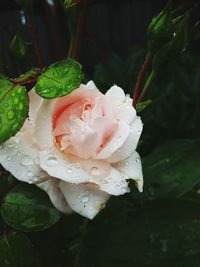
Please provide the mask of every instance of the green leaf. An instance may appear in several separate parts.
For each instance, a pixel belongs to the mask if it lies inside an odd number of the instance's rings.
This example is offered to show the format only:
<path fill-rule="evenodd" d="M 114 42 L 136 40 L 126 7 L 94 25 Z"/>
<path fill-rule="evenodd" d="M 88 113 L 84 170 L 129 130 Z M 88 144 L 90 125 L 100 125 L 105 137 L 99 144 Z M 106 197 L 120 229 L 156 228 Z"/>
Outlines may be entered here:
<path fill-rule="evenodd" d="M 73 60 L 69 59 L 70 60 L 65 60 L 59 61 L 49 66 L 41 75 L 38 79 L 37 82 L 35 89 L 37 94 L 44 98 L 50 99 L 66 95 L 68 94 L 79 86 L 83 78 L 82 70 L 81 69 L 81 65 L 77 62 Z"/>
<path fill-rule="evenodd" d="M 183 195 L 193 189 L 200 181 L 200 157 L 199 159 L 200 151 L 200 140 L 195 141 L 181 140 L 174 140 L 164 144 L 159 147 L 143 160 L 143 169 L 145 180 L 145 193 L 148 198 L 167 197 L 179 197 Z"/>
<path fill-rule="evenodd" d="M 7 193 L 15 184 L 17 180 L 12 175 L 6 171 L 5 170 L 3 171 L 0 170 L 0 182 L 1 180 L 0 185 L 0 203 L 2 203 L 3 199 Z"/>
<path fill-rule="evenodd" d="M 46 193 L 34 186 L 26 184 L 19 184 L 8 193 L 5 199 L 5 203 L 1 206 L 1 214 L 5 222 L 12 227 L 18 230 L 26 232 L 33 231 L 43 230 L 50 227 L 60 220 L 61 214 L 51 203 Z"/>
<path fill-rule="evenodd" d="M 20 33 L 17 33 L 14 37 L 10 45 L 10 50 L 13 57 L 18 60 L 22 60 L 27 56 L 27 52 L 28 52 L 27 46 L 24 39 L 22 37 Z"/>
<path fill-rule="evenodd" d="M 105 210 L 94 220 L 93 220 L 85 230 L 84 237 L 77 262 L 79 267 L 89 267 L 94 266 L 95 261 L 95 267 L 127 267 L 138 266 L 155 267 L 159 266 L 168 267 L 193 267 L 198 266 L 200 258 L 200 249 L 199 245 L 200 239 L 200 217 L 199 213 L 200 203 L 196 202 L 174 199 L 164 199 L 147 203 L 148 205 L 144 206 L 142 214 L 140 216 L 131 209 L 131 203 L 129 199 L 128 208 L 122 200 L 113 202 L 110 209 Z"/>
<path fill-rule="evenodd" d="M 148 107 L 152 102 L 152 101 L 153 100 L 149 99 L 143 102 L 137 103 L 136 108 L 136 110 L 138 113 L 142 111 Z"/>
<path fill-rule="evenodd" d="M 13 232 L 9 232 L 7 236 L 4 236 L 0 237 L 0 266 L 3 267 L 37 267 L 41 266 L 40 262 L 34 249 L 33 246 L 29 240 L 24 234 L 11 231 Z"/>
<path fill-rule="evenodd" d="M 28 96 L 26 91 L 24 87 L 18 85 L 18 86 L 13 87 L 13 84 L 7 80 L 2 78 L 0 78 L 0 143 L 5 141 L 11 137 L 11 136 L 16 134 L 19 129 L 20 129 L 28 114 Z"/>
<path fill-rule="evenodd" d="M 31 69 L 18 77 L 11 80 L 12 82 L 17 83 L 23 83 L 25 81 L 30 80 L 36 77 L 37 77 L 40 72 L 40 69 L 38 68 L 33 68 Z"/>

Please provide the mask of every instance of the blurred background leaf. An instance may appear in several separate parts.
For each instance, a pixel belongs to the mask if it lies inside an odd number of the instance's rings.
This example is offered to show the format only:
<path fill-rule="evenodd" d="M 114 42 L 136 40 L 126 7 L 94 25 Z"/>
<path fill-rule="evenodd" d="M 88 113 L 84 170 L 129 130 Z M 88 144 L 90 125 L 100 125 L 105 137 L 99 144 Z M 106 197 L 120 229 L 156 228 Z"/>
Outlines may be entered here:
<path fill-rule="evenodd" d="M 1 214 L 3 219 L 7 224 L 15 229 L 25 232 L 43 230 L 50 227 L 59 221 L 61 214 L 52 204 L 49 199 L 46 193 L 35 186 L 21 183 L 15 187 L 9 192 L 7 194 L 5 198 L 4 202 L 1 207 Z"/>

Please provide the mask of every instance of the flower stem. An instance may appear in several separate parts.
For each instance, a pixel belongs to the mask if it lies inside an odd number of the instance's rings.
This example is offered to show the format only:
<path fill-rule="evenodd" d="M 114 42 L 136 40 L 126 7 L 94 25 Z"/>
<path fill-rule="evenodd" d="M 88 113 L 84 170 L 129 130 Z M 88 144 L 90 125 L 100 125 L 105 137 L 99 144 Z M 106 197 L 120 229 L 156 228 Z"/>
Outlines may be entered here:
<path fill-rule="evenodd" d="M 141 102 L 143 99 L 147 91 L 151 85 L 156 75 L 155 71 L 153 70 L 152 70 L 145 84 L 141 94 L 138 100 L 138 102 Z"/>
<path fill-rule="evenodd" d="M 148 66 L 150 61 L 150 57 L 148 53 L 145 59 L 143 64 L 142 65 L 138 75 L 137 78 L 134 89 L 133 94 L 133 100 L 132 104 L 135 109 L 137 103 L 139 92 L 140 86 L 146 70 Z"/>
<path fill-rule="evenodd" d="M 77 28 L 75 33 L 71 38 L 70 46 L 69 49 L 68 54 L 68 58 L 77 59 L 78 59 L 79 54 L 81 46 L 81 42 L 83 38 L 84 31 L 86 20 L 89 4 L 90 0 L 83 0 L 81 1 L 80 2 L 80 13 L 79 15 Z"/>
<path fill-rule="evenodd" d="M 40 52 L 39 45 L 36 33 L 34 26 L 33 19 L 32 8 L 30 3 L 28 2 L 27 6 L 24 6 L 24 10 L 25 14 L 26 14 L 28 27 L 30 32 L 33 46 L 36 60 L 37 64 L 40 69 L 42 69 L 42 63 L 41 56 Z"/>

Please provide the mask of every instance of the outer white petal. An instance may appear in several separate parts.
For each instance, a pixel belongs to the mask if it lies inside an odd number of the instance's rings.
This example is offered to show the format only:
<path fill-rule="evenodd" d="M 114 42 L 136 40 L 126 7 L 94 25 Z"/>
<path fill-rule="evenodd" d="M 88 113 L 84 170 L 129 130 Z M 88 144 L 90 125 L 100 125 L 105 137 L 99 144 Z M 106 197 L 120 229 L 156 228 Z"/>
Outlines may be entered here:
<path fill-rule="evenodd" d="M 76 185 L 65 182 L 60 182 L 60 188 L 64 195 L 70 207 L 77 213 L 90 219 L 93 219 L 104 206 L 108 199 L 110 195 L 97 189 L 96 186 L 88 185 L 89 186 L 81 185 Z"/>
<path fill-rule="evenodd" d="M 143 177 L 141 161 L 139 154 L 135 151 L 134 151 L 132 155 L 127 159 L 123 161 L 113 164 L 112 165 L 120 172 L 124 175 L 125 175 L 127 179 L 134 179 L 137 184 L 137 186 L 140 192 L 144 191 L 143 190 Z"/>
<path fill-rule="evenodd" d="M 112 168 L 110 173 L 100 184 L 100 189 L 103 191 L 115 196 L 122 195 L 128 192 L 129 192 L 128 184 L 125 178 L 124 174 L 120 173 L 117 169 L 113 168 Z"/>
<path fill-rule="evenodd" d="M 16 136 L 11 138 L 2 145 L 1 144 L 0 157 L 0 164 L 7 170 L 11 173 L 19 180 L 29 183 L 38 183 L 47 179 L 49 179 L 49 175 L 41 169 L 41 168 L 38 164 L 38 149 L 37 145 L 32 137 L 31 129 L 29 129 L 30 124 L 28 120 L 27 120 L 24 125 L 20 132 L 18 132 Z"/>
<path fill-rule="evenodd" d="M 91 79 L 87 84 L 87 87 L 91 89 L 97 89 L 96 85 L 95 84 Z"/>
<path fill-rule="evenodd" d="M 40 165 L 49 175 L 57 178 L 67 182 L 78 183 L 82 183 L 88 181 L 89 181 L 89 176 L 87 172 L 82 169 L 78 163 L 72 163 L 68 160 L 67 159 L 67 155 L 65 159 L 64 157 L 63 159 L 62 154 L 55 150 L 53 151 L 43 151 L 39 152 L 40 164 Z"/>
<path fill-rule="evenodd" d="M 115 114 L 116 118 L 127 123 L 127 124 L 131 124 L 134 120 L 136 117 L 136 111 L 132 106 L 132 104 L 125 102 L 124 102 L 120 104 L 114 108 L 115 112 Z"/>
<path fill-rule="evenodd" d="M 35 93 L 35 89 L 34 88 L 28 93 L 29 97 L 29 117 L 32 124 L 36 123 L 35 122 L 35 119 L 37 115 L 37 112 L 40 106 L 44 100 L 40 96 Z"/>
<path fill-rule="evenodd" d="M 54 140 L 52 132 L 52 113 L 53 107 L 55 100 L 43 100 L 43 101 L 39 108 L 37 112 L 37 116 L 35 120 L 34 134 L 39 143 L 41 149 L 47 149 L 50 147 L 54 146 L 53 141 Z"/>
<path fill-rule="evenodd" d="M 105 95 L 107 99 L 108 99 L 112 106 L 113 105 L 117 105 L 123 102 L 124 102 L 125 98 L 125 95 L 123 90 L 119 87 L 115 85 L 113 86 L 107 91 Z"/>
<path fill-rule="evenodd" d="M 129 134 L 126 140 L 121 147 L 108 158 L 107 161 L 112 163 L 121 161 L 129 157 L 133 152 L 136 148 L 142 131 L 143 127 L 142 121 L 141 121 L 140 117 L 137 117 L 130 126 L 130 129 Z"/>
<path fill-rule="evenodd" d="M 43 190 L 46 191 L 49 196 L 49 197 L 51 201 L 57 209 L 64 213 L 68 214 L 72 213 L 72 211 L 67 202 L 62 192 L 59 187 L 59 180 L 55 178 L 51 177 L 51 179 L 47 181 L 43 182 L 37 185 Z"/>

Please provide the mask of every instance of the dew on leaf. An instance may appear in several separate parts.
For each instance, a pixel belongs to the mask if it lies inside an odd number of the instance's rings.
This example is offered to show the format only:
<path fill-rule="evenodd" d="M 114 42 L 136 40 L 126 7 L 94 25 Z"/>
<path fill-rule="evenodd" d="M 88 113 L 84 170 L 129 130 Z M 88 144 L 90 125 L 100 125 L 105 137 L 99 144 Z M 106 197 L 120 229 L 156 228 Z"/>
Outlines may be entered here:
<path fill-rule="evenodd" d="M 9 110 L 7 114 L 7 118 L 10 120 L 14 119 L 15 115 L 15 112 L 13 110 Z"/>

